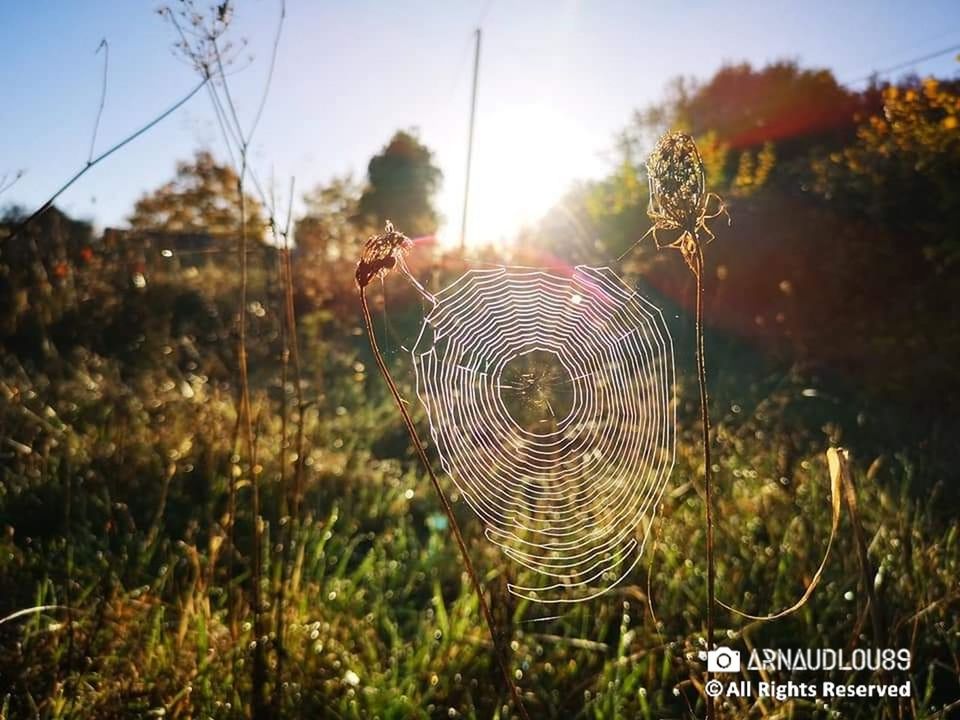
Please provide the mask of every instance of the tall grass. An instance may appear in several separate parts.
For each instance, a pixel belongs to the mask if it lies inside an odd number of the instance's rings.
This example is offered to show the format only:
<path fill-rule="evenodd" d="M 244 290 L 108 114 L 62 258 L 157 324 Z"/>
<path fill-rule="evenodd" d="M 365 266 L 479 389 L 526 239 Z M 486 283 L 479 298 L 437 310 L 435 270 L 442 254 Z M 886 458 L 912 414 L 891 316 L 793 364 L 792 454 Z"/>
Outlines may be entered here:
<path fill-rule="evenodd" d="M 238 46 L 226 39 L 231 25 L 233 10 L 229 2 L 209 8 L 198 7 L 194 0 L 184 0 L 178 8 L 166 7 L 160 12 L 168 19 L 180 41 L 177 47 L 203 78 L 216 74 L 219 82 L 207 87 L 226 149 L 237 166 L 238 226 L 238 251 L 240 272 L 238 306 L 237 366 L 239 378 L 239 422 L 246 460 L 246 475 L 251 489 L 252 539 L 250 588 L 254 631 L 252 672 L 253 688 L 251 703 L 253 720 L 267 717 L 267 644 L 270 639 L 266 622 L 264 600 L 264 542 L 265 522 L 261 506 L 261 468 L 258 462 L 252 415 L 247 347 L 248 293 L 249 289 L 247 201 L 246 180 L 251 177 L 263 203 L 267 205 L 266 194 L 249 164 L 249 148 L 268 98 L 285 18 L 285 1 L 281 0 L 278 26 L 275 33 L 269 69 L 260 102 L 248 129 L 243 126 L 230 90 L 229 74 L 225 70 Z M 234 506 L 230 518 L 231 536 L 235 527 L 236 484 L 231 491 Z M 270 227 L 276 241 L 280 239 L 275 213 L 271 212 Z M 287 332 L 290 324 L 285 299 L 282 325 Z M 283 627 L 280 618 L 277 629 L 282 637 Z M 276 617 L 282 618 L 282 601 Z M 278 652 L 283 652 L 280 638 Z M 282 670 L 282 659 L 276 662 Z M 274 707 L 280 702 L 275 696 Z M 284 407 L 283 422 L 287 421 Z"/>
<path fill-rule="evenodd" d="M 121 266 L 95 274 L 92 326 L 79 329 L 90 345 L 39 369 L 13 354 L 3 357 L 0 417 L 5 436 L 32 449 L 4 458 L 0 511 L 0 598 L 4 615 L 32 608 L 0 626 L 0 704 L 9 718 L 248 717 L 254 628 L 248 592 L 228 601 L 250 578 L 249 507 L 238 516 L 238 548 L 231 549 L 220 526 L 235 460 L 232 434 L 240 408 L 230 387 L 233 347 L 198 333 L 194 356 L 171 331 L 170 309 L 202 299 L 218 316 L 214 335 L 227 338 L 238 285 L 236 274 L 212 266 L 193 277 L 179 270 L 151 273 L 148 288 L 134 290 Z M 433 494 L 418 481 L 424 471 L 403 459 L 407 441 L 396 434 L 394 401 L 377 377 L 355 367 L 373 358 L 347 318 L 332 318 L 317 310 L 297 325 L 306 368 L 322 365 L 331 382 L 325 412 L 305 415 L 304 474 L 304 517 L 291 527 L 291 562 L 286 593 L 283 677 L 278 677 L 268 653 L 268 688 L 282 684 L 279 717 L 383 718 L 506 717 L 491 686 L 498 673 L 474 588 L 462 579 L 463 566 Z M 700 563 L 706 544 L 701 501 L 682 481 L 664 498 L 659 552 L 650 585 L 657 602 L 657 622 L 645 610 L 645 590 L 631 586 L 547 623 L 525 624 L 522 603 L 513 610 L 508 637 L 532 718 L 645 718 L 702 716 L 700 638 L 704 630 Z M 819 451 L 820 423 L 780 423 L 805 386 L 802 376 L 770 392 L 726 375 L 745 411 L 715 416 L 718 476 L 730 479 L 715 496 L 716 548 L 725 595 L 751 610 L 790 603 L 821 555 L 831 500 Z M 954 524 L 944 522 L 941 495 L 915 496 L 912 466 L 893 456 L 882 470 L 855 463 L 861 525 L 891 645 L 912 647 L 914 696 L 903 717 L 937 718 L 960 694 L 953 669 L 960 654 L 956 577 L 960 570 L 960 537 Z M 871 626 L 854 536 L 844 532 L 819 589 L 803 610 L 777 624 L 718 625 L 718 636 L 735 647 L 861 647 Z M 823 706 L 742 699 L 716 709 L 720 717 L 875 718 L 883 709 L 880 701 L 839 700 Z M 702 451 L 695 423 L 697 388 L 681 376 L 676 478 L 694 478 L 701 471 Z M 143 350 L 131 355 L 99 345 L 94 330 L 130 316 L 134 307 L 151 311 Z M 258 459 L 264 478 L 278 478 L 282 459 L 280 397 L 261 403 Z M 65 602 L 64 481 L 68 458 L 75 489 L 72 512 L 74 662 L 68 662 L 68 629 Z M 253 387 L 270 387 L 275 347 L 250 342 Z M 787 442 L 798 449 L 796 467 L 783 484 L 775 448 Z M 159 531 L 147 546 L 169 464 L 174 463 Z M 54 287 L 42 302 L 70 307 L 69 287 Z M 263 482 L 265 509 L 278 503 L 279 482 Z M 281 558 L 264 552 L 264 576 L 275 576 Z M 497 567 L 490 549 L 479 546 L 476 566 Z M 250 264 L 253 288 L 264 285 L 263 267 Z M 280 325 L 256 326 L 255 337 L 269 337 Z M 326 329 L 317 336 L 303 333 L 316 324 Z M 181 363 L 190 358 L 200 366 L 188 372 Z M 223 560 L 236 551 L 234 573 Z M 771 673 L 770 680 L 786 682 L 788 673 Z M 840 671 L 824 679 L 854 680 Z M 58 517 L 53 529 L 38 519 Z"/>

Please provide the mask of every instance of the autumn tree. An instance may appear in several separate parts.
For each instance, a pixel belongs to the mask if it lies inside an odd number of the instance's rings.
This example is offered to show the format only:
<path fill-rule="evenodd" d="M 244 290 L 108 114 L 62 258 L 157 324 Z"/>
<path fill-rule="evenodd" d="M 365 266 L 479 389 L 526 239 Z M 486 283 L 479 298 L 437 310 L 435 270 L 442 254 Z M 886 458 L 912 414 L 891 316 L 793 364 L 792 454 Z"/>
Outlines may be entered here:
<path fill-rule="evenodd" d="M 368 166 L 367 185 L 359 199 L 359 215 L 380 228 L 388 218 L 399 229 L 411 237 L 431 234 L 436 231 L 439 220 L 438 214 L 433 205 L 433 198 L 442 180 L 442 173 L 435 164 L 432 152 L 420 142 L 414 131 L 398 131 L 380 153 L 372 158 Z"/>
<path fill-rule="evenodd" d="M 324 303 L 338 295 L 351 297 L 353 269 L 360 244 L 375 230 L 373 225 L 365 226 L 359 211 L 361 188 L 349 175 L 317 186 L 303 196 L 304 212 L 294 226 L 295 252 L 293 267 L 293 278 L 298 296 L 307 299 L 313 304 Z"/>
<path fill-rule="evenodd" d="M 236 237 L 240 224 L 240 200 L 238 192 L 238 176 L 231 167 L 217 163 L 211 153 L 199 150 L 191 161 L 178 162 L 175 178 L 150 193 L 144 195 L 136 202 L 133 213 L 128 219 L 132 229 L 157 230 L 178 233 L 200 233 L 218 237 Z M 262 206 L 253 198 L 248 195 L 245 199 L 245 213 L 248 236 L 260 240 L 264 234 L 265 224 Z"/>
<path fill-rule="evenodd" d="M 816 179 L 814 190 L 824 199 L 894 230 L 910 244 L 922 243 L 927 257 L 950 264 L 960 259 L 960 236 L 955 221 L 960 208 L 960 84 L 928 78 L 920 82 L 913 79 L 902 86 L 889 86 L 882 91 L 883 109 L 863 121 L 857 129 L 856 141 L 846 148 L 814 159 L 813 164 Z"/>
<path fill-rule="evenodd" d="M 299 261 L 311 264 L 319 264 L 346 259 L 355 262 L 356 248 L 362 240 L 363 230 L 359 210 L 361 189 L 351 176 L 335 178 L 326 184 L 321 184 L 303 196 L 304 214 L 295 225 L 296 252 Z"/>
<path fill-rule="evenodd" d="M 786 156 L 804 152 L 813 142 L 828 145 L 844 144 L 853 137 L 857 115 L 877 110 L 879 99 L 875 90 L 859 93 L 843 87 L 829 70 L 800 68 L 795 62 L 779 61 L 758 69 L 746 63 L 723 66 L 708 82 L 700 83 L 678 79 L 669 86 L 666 101 L 635 114 L 635 124 L 642 127 L 656 126 L 655 131 L 678 126 L 696 137 L 712 131 L 718 140 L 737 151 L 747 148 L 759 149 L 768 141 L 788 149 Z"/>

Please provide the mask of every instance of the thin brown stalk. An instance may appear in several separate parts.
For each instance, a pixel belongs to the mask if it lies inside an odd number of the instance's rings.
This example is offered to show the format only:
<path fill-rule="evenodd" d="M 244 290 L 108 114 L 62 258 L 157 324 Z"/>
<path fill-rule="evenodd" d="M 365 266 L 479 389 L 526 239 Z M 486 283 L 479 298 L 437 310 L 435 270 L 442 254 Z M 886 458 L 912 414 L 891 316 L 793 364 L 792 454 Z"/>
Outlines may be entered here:
<path fill-rule="evenodd" d="M 304 433 L 307 405 L 303 394 L 301 366 L 298 346 L 297 327 L 292 288 L 292 272 L 289 247 L 287 247 L 284 254 L 287 281 L 286 304 L 291 363 L 292 363 L 298 414 L 298 420 L 296 442 L 296 459 L 294 467 L 294 489 L 293 518 L 299 522 L 304 490 L 303 480 L 305 453 L 305 437 Z M 317 384 L 317 394 L 322 393 L 322 378 Z"/>
<path fill-rule="evenodd" d="M 248 149 L 266 103 L 272 81 L 285 14 L 285 1 L 281 0 L 280 11 L 269 71 L 257 111 L 249 131 L 244 134 L 230 89 L 223 56 L 218 39 L 227 28 L 228 21 L 224 20 L 222 11 L 228 4 L 220 5 L 221 17 L 204 30 L 205 34 L 195 43 L 191 42 L 177 18 L 177 13 L 168 8 L 164 13 L 180 37 L 185 55 L 206 78 L 210 76 L 212 67 L 216 68 L 224 97 L 221 102 L 216 86 L 208 84 L 208 91 L 227 150 L 234 165 L 239 165 L 238 180 L 240 239 L 239 245 L 241 274 L 238 343 L 238 360 L 240 381 L 239 418 L 242 428 L 252 492 L 253 547 L 251 600 L 256 638 L 252 667 L 252 717 L 256 720 L 267 717 L 266 688 L 267 669 L 262 594 L 263 532 L 260 503 L 260 490 L 251 416 L 248 362 L 246 342 L 246 319 L 248 292 L 247 237 L 245 181 L 247 174 L 266 206 L 265 194 L 254 171 L 248 164 Z M 234 526 L 235 505 L 231 511 L 231 527 Z M 276 228 L 271 217 L 271 227 Z"/>
<path fill-rule="evenodd" d="M 481 584 L 471 559 L 452 507 L 444 492 L 434 471 L 398 388 L 395 383 L 379 348 L 375 333 L 364 286 L 360 284 L 359 291 L 365 326 L 377 365 L 388 386 L 421 462 L 426 470 L 448 520 L 461 555 L 468 575 L 478 597 L 481 612 L 490 632 L 497 661 L 504 678 L 522 718 L 530 720 L 520 693 L 505 661 L 505 651 L 502 647 L 495 629 L 495 624 Z"/>
<path fill-rule="evenodd" d="M 157 540 L 165 512 L 169 490 L 172 479 L 176 473 L 176 463 L 170 463 L 165 471 L 159 499 L 151 523 L 150 527 L 143 545 L 145 551 L 149 551 Z"/>
<path fill-rule="evenodd" d="M 266 717 L 266 712 L 263 700 L 263 691 L 266 681 L 266 661 L 263 641 L 261 585 L 262 565 L 261 547 L 262 531 L 260 523 L 259 488 L 256 465 L 250 402 L 249 380 L 246 344 L 246 322 L 248 283 L 247 240 L 244 183 L 246 169 L 246 155 L 245 148 L 241 155 L 241 166 L 237 184 L 239 200 L 240 241 L 239 245 L 241 270 L 238 342 L 238 358 L 241 396 L 240 407 L 246 454 L 249 462 L 248 470 L 252 489 L 253 511 L 252 587 L 251 592 L 254 630 L 256 637 L 252 667 L 253 694 L 252 705 L 252 717 L 256 719 Z"/>
<path fill-rule="evenodd" d="M 876 647 L 885 647 L 886 640 L 883 628 L 883 613 L 879 598 L 874 588 L 874 570 L 868 554 L 867 545 L 859 513 L 856 488 L 855 484 L 849 465 L 849 459 L 846 450 L 839 450 L 840 470 L 844 494 L 844 500 L 850 516 L 851 525 L 853 529 L 862 583 L 867 596 L 869 613 Z"/>
<path fill-rule="evenodd" d="M 282 703 L 282 676 L 285 651 L 284 644 L 284 622 L 285 586 L 288 572 L 290 531 L 287 468 L 288 434 L 288 413 L 287 390 L 289 363 L 289 346 L 287 334 L 286 312 L 280 326 L 281 346 L 281 397 L 280 401 L 281 431 L 280 445 L 278 509 L 276 515 L 278 522 L 277 527 L 281 545 L 280 558 L 280 572 L 275 591 L 275 622 L 276 682 L 274 687 L 273 702 L 273 714 L 279 715 Z M 282 293 L 286 293 L 286 277 L 284 255 L 287 248 L 283 248 L 278 255 L 278 263 L 277 267 Z"/>
<path fill-rule="evenodd" d="M 292 208 L 288 208 L 286 229 L 280 234 L 283 243 L 278 264 L 284 308 L 281 334 L 283 346 L 282 355 L 281 436 L 281 513 L 280 537 L 282 546 L 280 575 L 276 598 L 276 679 L 273 698 L 273 711 L 275 716 L 280 714 L 282 706 L 283 671 L 285 658 L 284 617 L 287 583 L 289 582 L 295 524 L 299 519 L 300 496 L 302 481 L 305 409 L 302 390 L 293 298 L 289 240 L 289 226 Z M 298 418 L 297 426 L 296 457 L 294 468 L 294 496 L 291 501 L 286 470 L 288 443 L 288 408 L 286 390 L 292 360 Z M 293 181 L 291 181 L 290 204 L 293 197 Z"/>
<path fill-rule="evenodd" d="M 712 474 L 710 444 L 710 429 L 706 372 L 703 315 L 703 252 L 700 243 L 696 242 L 696 252 L 694 257 L 693 270 L 696 286 L 696 308 L 695 312 L 696 336 L 696 355 L 699 389 L 704 475 L 707 571 L 707 651 L 714 650 L 715 620 L 715 573 Z M 710 694 L 706 694 L 707 719 L 715 718 L 715 700 Z M 706 682 L 710 682 L 711 674 L 707 669 Z"/>
<path fill-rule="evenodd" d="M 105 104 L 109 65 L 109 44 L 105 36 L 101 41 L 97 48 L 96 53 L 99 53 L 102 48 L 104 51 L 104 59 L 100 99 L 91 138 L 90 146 L 88 156 L 88 163 L 92 162 L 98 132 Z"/>
<path fill-rule="evenodd" d="M 295 182 L 291 177 L 288 200 L 288 205 L 285 228 L 281 233 L 283 248 L 282 258 L 285 281 L 284 290 L 286 334 L 288 340 L 289 358 L 292 366 L 298 417 L 294 471 L 293 519 L 299 520 L 303 491 L 304 445 L 305 439 L 304 435 L 306 404 L 303 393 L 302 378 L 293 290 L 293 280 L 291 254 L 289 240 Z M 317 393 L 321 392 L 322 388 L 318 382 Z"/>
<path fill-rule="evenodd" d="M 24 170 L 19 170 L 13 174 L 13 177 L 8 179 L 8 175 L 5 174 L 0 177 L 0 196 L 14 185 L 24 176 Z"/>
<path fill-rule="evenodd" d="M 8 243 L 18 237 L 32 222 L 49 209 L 58 198 L 92 168 L 116 152 L 154 127 L 185 104 L 212 80 L 210 75 L 204 75 L 199 84 L 171 106 L 138 129 L 112 146 L 96 157 L 88 160 L 80 169 L 65 182 L 39 207 L 29 216 L 18 224 L 8 239 Z"/>
<path fill-rule="evenodd" d="M 707 582 L 707 652 L 714 649 L 716 595 L 715 581 L 714 535 L 709 413 L 704 340 L 703 237 L 709 242 L 715 238 L 706 222 L 723 214 L 729 218 L 724 202 L 717 194 L 707 191 L 704 164 L 692 137 L 682 132 L 671 132 L 662 137 L 646 162 L 650 186 L 650 199 L 647 215 L 654 222 L 644 237 L 651 234 L 657 247 L 678 249 L 695 278 L 696 289 L 696 357 L 699 389 L 704 475 Z M 707 720 L 715 719 L 715 701 L 706 693 Z M 658 231 L 677 233 L 674 240 L 665 244 L 661 242 Z M 707 669 L 705 682 L 712 680 L 712 673 Z M 711 201 L 718 207 L 711 212 Z"/>
<path fill-rule="evenodd" d="M 228 578 L 232 580 L 236 575 L 235 568 L 238 554 L 236 542 L 237 476 L 234 470 L 234 464 L 231 456 L 229 468 L 229 484 L 228 489 L 226 527 L 225 529 L 229 544 Z M 228 615 L 230 619 L 231 638 L 235 644 L 238 637 L 238 628 L 237 615 L 234 611 L 235 602 L 233 597 L 235 593 L 231 592 L 228 599 L 229 605 Z M 238 411 L 231 438 L 230 450 L 232 456 L 239 452 L 239 438 L 243 412 Z"/>
<path fill-rule="evenodd" d="M 66 657 L 66 688 L 71 687 L 73 680 L 75 641 L 75 629 L 72 590 L 74 579 L 73 507 L 73 486 L 71 470 L 68 460 L 63 462 L 62 468 L 64 468 L 64 480 L 66 488 L 65 499 L 65 531 L 66 553 L 66 580 L 64 590 L 64 595 L 67 617 L 67 627 L 68 643 Z"/>

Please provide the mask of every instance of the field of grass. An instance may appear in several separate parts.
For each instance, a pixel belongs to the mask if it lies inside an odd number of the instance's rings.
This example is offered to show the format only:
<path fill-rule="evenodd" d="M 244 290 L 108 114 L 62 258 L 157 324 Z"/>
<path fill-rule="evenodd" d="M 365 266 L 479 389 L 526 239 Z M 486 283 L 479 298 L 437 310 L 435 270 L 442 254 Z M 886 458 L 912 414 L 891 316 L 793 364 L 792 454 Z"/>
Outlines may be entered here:
<path fill-rule="evenodd" d="M 198 74 L 195 89 L 134 132 L 95 155 L 109 76 L 108 44 L 103 40 L 103 85 L 87 162 L 35 212 L 10 207 L 0 218 L 0 720 L 174 719 L 495 720 L 835 719 L 932 720 L 960 717 L 960 526 L 957 522 L 960 330 L 956 310 L 960 81 L 930 77 L 852 90 L 827 71 L 789 63 L 722 65 L 708 82 L 676 80 L 660 104 L 635 113 L 619 136 L 608 176 L 575 184 L 536 225 L 517 231 L 511 246 L 450 252 L 438 240 L 441 167 L 416 130 L 398 130 L 369 162 L 364 183 L 338 177 L 305 193 L 296 218 L 293 180 L 283 229 L 254 135 L 270 93 L 287 10 L 282 2 L 258 104 L 234 104 L 232 64 L 247 45 L 228 40 L 233 5 L 183 1 L 157 11 L 175 37 L 174 53 Z M 389 218 L 417 240 L 403 243 L 414 279 L 436 292 L 469 267 L 512 264 L 567 274 L 577 263 L 609 267 L 663 311 L 676 353 L 676 462 L 655 514 L 630 531 L 646 544 L 640 563 L 615 587 L 589 601 L 547 606 L 519 598 L 509 588 L 543 583 L 500 551 L 440 466 L 410 360 L 425 304 L 398 272 L 363 283 L 400 262 L 390 253 L 359 257 L 365 236 Z M 62 193 L 203 91 L 231 163 L 203 150 L 177 165 L 175 178 L 138 199 L 124 229 L 97 232 L 52 206 Z M 746 667 L 737 678 L 781 689 L 722 697 L 710 714 L 706 650 L 713 630 L 719 643 L 742 653 L 830 650 L 875 659 L 865 668 Z M 452 510 L 441 503 L 381 375 L 375 348 L 382 348 L 403 411 L 410 411 Z M 812 682 L 906 688 L 908 697 L 786 697 L 788 688 Z M 705 330 L 712 461 L 702 459 L 699 330 Z M 677 241 L 683 258 L 640 242 L 652 222 Z M 828 472 L 828 450 L 849 449 L 850 470 L 841 489 Z M 909 667 L 876 667 L 877 652 L 909 652 Z M 706 188 L 727 197 L 736 226 L 724 223 Z M 783 618 L 758 619 L 792 606 L 815 584 L 811 597 Z M 455 540 L 460 527 L 483 594 Z M 679 128 L 645 157 L 648 136 Z M 373 320 L 361 313 L 357 282 L 369 293 Z M 719 606 L 707 599 L 714 566 Z M 310 118 L 316 108 L 297 107 L 283 112 Z"/>
<path fill-rule="evenodd" d="M 302 408 L 290 366 L 283 363 L 282 297 L 269 255 L 252 270 L 249 315 L 255 464 L 242 457 L 235 380 L 235 276 L 229 263 L 181 269 L 148 268 L 146 284 L 134 283 L 125 264 L 106 255 L 64 277 L 44 277 L 38 264 L 6 271 L 4 346 L 0 382 L 0 618 L 0 716 L 4 718 L 240 718 L 259 708 L 264 717 L 357 718 L 516 718 L 447 523 L 372 362 L 350 283 L 350 262 L 329 269 L 344 290 L 331 305 L 308 308 L 298 316 Z M 611 593 L 550 615 L 505 591 L 524 576 L 495 551 L 462 501 L 454 503 L 531 718 L 677 718 L 703 715 L 705 548 L 696 390 L 689 319 L 676 308 L 679 418 L 677 462 L 638 569 Z M 854 442 L 853 465 L 869 567 L 864 574 L 850 514 L 846 511 L 820 586 L 806 605 L 789 618 L 762 624 L 719 612 L 718 637 L 733 648 L 909 648 L 913 667 L 888 681 L 912 684 L 912 697 L 903 701 L 727 699 L 718 706 L 723 718 L 948 718 L 960 694 L 960 544 L 950 488 L 933 482 L 913 454 L 898 448 L 863 456 Z M 763 614 L 789 606 L 803 593 L 822 557 L 830 530 L 831 496 L 824 451 L 855 434 L 858 406 L 811 391 L 811 379 L 718 330 L 708 336 L 715 436 L 718 597 L 750 613 Z M 404 341 L 420 309 L 388 288 L 387 307 L 375 317 L 405 397 L 415 398 Z M 879 682 L 875 672 L 769 671 L 768 681 Z M 260 523 L 260 577 L 253 560 L 255 523 Z M 253 606 L 253 582 L 259 582 L 260 612 Z M 253 672 L 258 652 L 266 675 Z M 422 408 L 409 406 L 423 429 Z M 261 513 L 252 515 L 255 485 Z M 867 583 L 878 601 L 870 609 Z"/>

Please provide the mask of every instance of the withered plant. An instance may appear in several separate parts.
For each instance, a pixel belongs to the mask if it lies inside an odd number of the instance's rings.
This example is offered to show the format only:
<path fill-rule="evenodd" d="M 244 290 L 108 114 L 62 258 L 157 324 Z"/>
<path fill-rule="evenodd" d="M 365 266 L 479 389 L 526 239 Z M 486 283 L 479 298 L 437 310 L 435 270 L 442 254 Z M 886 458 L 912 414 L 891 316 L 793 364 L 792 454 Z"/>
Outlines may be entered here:
<path fill-rule="evenodd" d="M 398 270 L 424 296 L 432 301 L 433 297 L 428 293 L 410 272 L 405 263 L 404 257 L 413 246 L 412 241 L 387 221 L 384 232 L 370 237 L 363 246 L 355 275 L 367 334 L 378 367 L 388 386 L 412 442 L 438 496 L 464 563 L 465 568 L 478 598 L 479 606 L 491 636 L 494 651 L 505 682 L 513 698 L 518 711 L 525 720 L 529 719 L 518 688 L 509 670 L 505 656 L 505 649 L 499 641 L 494 620 L 454 511 L 434 471 L 403 398 L 389 370 L 378 344 L 367 299 L 366 289 L 374 279 L 385 278 L 392 270 Z"/>
<path fill-rule="evenodd" d="M 653 224 L 641 240 L 651 234 L 658 248 L 678 249 L 694 277 L 696 289 L 695 318 L 696 340 L 696 356 L 699 390 L 704 476 L 704 492 L 707 557 L 707 650 L 714 649 L 716 595 L 715 576 L 712 465 L 710 447 L 710 428 L 703 325 L 703 275 L 704 261 L 703 246 L 716 238 L 707 223 L 722 214 L 730 219 L 722 199 L 715 193 L 707 191 L 703 161 L 692 137 L 683 132 L 670 132 L 660 139 L 647 161 L 650 199 L 647 214 Z M 707 694 L 707 719 L 715 718 L 714 699 Z M 664 241 L 657 233 L 670 233 L 670 239 Z"/>

